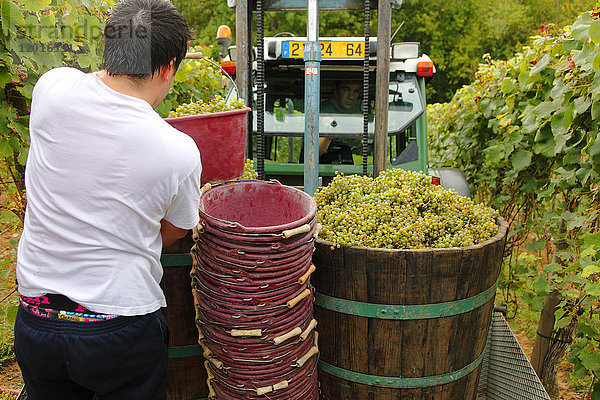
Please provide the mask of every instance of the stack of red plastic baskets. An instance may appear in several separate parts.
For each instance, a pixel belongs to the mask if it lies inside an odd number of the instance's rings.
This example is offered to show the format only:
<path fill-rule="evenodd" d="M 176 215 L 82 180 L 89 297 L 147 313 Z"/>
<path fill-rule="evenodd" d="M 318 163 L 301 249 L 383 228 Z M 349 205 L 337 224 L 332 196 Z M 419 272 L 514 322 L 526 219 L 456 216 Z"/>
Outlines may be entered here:
<path fill-rule="evenodd" d="M 191 272 L 193 291 L 196 304 L 199 343 L 204 347 L 208 374 L 210 397 L 220 399 L 260 399 L 303 400 L 318 399 L 317 368 L 318 351 L 316 325 L 313 315 L 313 290 L 310 284 L 310 275 L 314 270 L 312 263 L 316 225 L 316 204 L 313 198 L 300 190 L 272 181 L 240 181 L 217 185 L 203 194 L 200 208 L 201 222 L 195 232 L 192 253 L 194 267 Z"/>

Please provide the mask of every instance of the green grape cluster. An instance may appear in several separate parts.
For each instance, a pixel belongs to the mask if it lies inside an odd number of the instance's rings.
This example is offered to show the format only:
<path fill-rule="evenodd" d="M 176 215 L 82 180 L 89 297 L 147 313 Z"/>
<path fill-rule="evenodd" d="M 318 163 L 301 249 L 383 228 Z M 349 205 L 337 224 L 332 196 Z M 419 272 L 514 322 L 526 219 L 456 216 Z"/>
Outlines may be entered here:
<path fill-rule="evenodd" d="M 247 159 L 245 163 L 244 168 L 243 175 L 238 179 L 241 180 L 250 180 L 257 179 L 258 175 L 257 170 L 256 172 L 254 168 L 254 164 L 253 160 Z"/>
<path fill-rule="evenodd" d="M 17 395 L 11 392 L 7 391 L 4 391 L 0 393 L 0 400 L 13 400 L 17 399 Z"/>
<path fill-rule="evenodd" d="M 365 246 L 378 248 L 405 249 L 463 247 L 477 244 L 493 237 L 498 231 L 496 220 L 498 216 L 497 211 L 482 204 L 475 204 L 471 199 L 460 196 L 455 190 L 448 190 L 433 184 L 431 177 L 419 172 L 411 172 L 400 169 L 391 169 L 383 172 L 375 179 L 366 176 L 337 174 L 327 186 L 318 190 L 315 196 L 318 208 L 318 220 L 323 225 L 318 237 L 332 242 L 338 246 Z"/>
<path fill-rule="evenodd" d="M 206 114 L 232 110 L 245 108 L 245 105 L 243 99 L 237 98 L 232 99 L 228 104 L 222 96 L 216 95 L 208 103 L 201 100 L 194 102 L 180 105 L 174 110 L 170 112 L 168 118 L 181 117 L 202 114 Z"/>

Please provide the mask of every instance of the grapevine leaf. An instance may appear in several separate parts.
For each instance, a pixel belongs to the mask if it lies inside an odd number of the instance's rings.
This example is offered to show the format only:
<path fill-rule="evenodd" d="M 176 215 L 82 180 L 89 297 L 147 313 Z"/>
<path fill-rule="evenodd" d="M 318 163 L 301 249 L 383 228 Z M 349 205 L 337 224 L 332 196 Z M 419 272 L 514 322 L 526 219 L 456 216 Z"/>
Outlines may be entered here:
<path fill-rule="evenodd" d="M 545 273 L 550 274 L 555 272 L 560 271 L 563 269 L 559 264 L 555 263 L 551 263 L 544 265 L 543 270 Z M 542 246 L 540 249 L 543 248 Z"/>
<path fill-rule="evenodd" d="M 537 115 L 542 118 L 546 118 L 550 116 L 552 112 L 556 111 L 556 107 L 554 103 L 550 101 L 546 101 L 546 102 L 541 103 L 533 109 L 533 113 Z"/>
<path fill-rule="evenodd" d="M 595 375 L 600 376 L 600 351 L 596 351 L 588 346 L 582 352 L 579 356 L 579 358 L 587 370 L 593 371 Z"/>
<path fill-rule="evenodd" d="M 0 88 L 4 88 L 8 83 L 10 83 L 12 75 L 8 69 L 2 68 L 0 70 Z"/>
<path fill-rule="evenodd" d="M 600 154 L 600 133 L 598 133 L 598 134 L 589 147 L 587 147 L 586 151 L 588 155 L 594 156 Z"/>
<path fill-rule="evenodd" d="M 570 135 L 567 133 L 558 133 L 553 136 L 554 142 L 554 146 L 555 146 L 553 150 L 554 154 L 559 154 L 564 152 L 567 144 L 567 142 L 570 138 Z M 565 129 L 563 128 L 561 126 L 561 129 Z"/>
<path fill-rule="evenodd" d="M 573 317 L 569 316 L 568 317 L 559 319 L 556 323 L 555 325 L 557 329 L 559 329 L 563 328 L 571 323 Z"/>
<path fill-rule="evenodd" d="M 40 18 L 40 24 L 41 28 L 40 31 L 39 40 L 43 43 L 48 43 L 55 40 L 59 37 L 59 32 L 56 26 L 56 21 L 54 13 L 48 13 L 50 14 L 44 15 Z"/>
<path fill-rule="evenodd" d="M 587 247 L 595 247 L 596 249 L 600 249 L 600 233 L 596 234 L 589 234 L 585 235 L 584 240 L 584 245 Z"/>
<path fill-rule="evenodd" d="M 174 109 L 173 102 L 169 101 L 171 100 L 164 99 L 156 109 L 155 111 L 164 118 L 168 115 L 170 111 Z"/>
<path fill-rule="evenodd" d="M 579 49 L 579 44 L 581 43 L 573 39 L 565 39 L 564 41 L 563 39 L 562 45 L 565 52 L 569 53 L 573 50 Z"/>
<path fill-rule="evenodd" d="M 2 6 L 1 19 L 3 32 L 5 36 L 8 36 L 8 33 L 11 28 L 14 30 L 15 26 L 21 26 L 25 25 L 25 20 L 23 15 L 17 4 L 9 0 L 2 0 Z"/>
<path fill-rule="evenodd" d="M 534 140 L 536 143 L 545 142 L 553 138 L 553 135 L 551 129 L 548 125 L 548 124 L 543 125 L 545 126 L 540 127 L 540 128 L 536 133 Z"/>
<path fill-rule="evenodd" d="M 589 37 L 588 31 L 592 21 L 590 13 L 586 12 L 580 16 L 572 26 L 571 33 L 573 38 L 582 42 L 585 42 Z"/>
<path fill-rule="evenodd" d="M 44 10 L 45 8 L 51 4 L 52 0 L 28 0 L 25 2 L 25 6 L 27 10 L 27 11 L 32 12 Z"/>
<path fill-rule="evenodd" d="M 545 278 L 541 277 L 539 277 L 534 284 L 534 289 L 535 293 L 539 296 L 544 296 L 548 294 L 550 290 L 549 291 L 549 286 Z"/>
<path fill-rule="evenodd" d="M 14 119 L 8 126 L 13 129 L 23 138 L 28 137 L 28 118 L 19 117 L 19 119 Z M 19 138 L 15 136 L 10 138 L 10 143 L 14 150 L 18 150 L 21 144 Z"/>
<path fill-rule="evenodd" d="M 573 364 L 573 372 L 570 374 L 573 379 L 583 379 L 587 377 L 588 376 L 588 372 L 581 362 L 578 358 L 573 359 L 572 357 L 569 361 Z M 571 355 L 574 352 L 570 352 Z"/>
<path fill-rule="evenodd" d="M 592 169 L 588 166 L 583 166 L 576 171 L 576 178 L 582 182 L 585 183 L 587 182 L 592 173 Z"/>
<path fill-rule="evenodd" d="M 554 85 L 550 91 L 550 96 L 555 99 L 560 97 L 572 89 L 573 83 L 571 82 L 563 83 L 565 82 L 561 79 L 557 79 L 557 80 Z"/>
<path fill-rule="evenodd" d="M 516 130 L 510 133 L 510 141 L 513 143 L 517 143 L 522 141 L 524 136 L 522 131 L 520 130 Z"/>
<path fill-rule="evenodd" d="M 492 163 L 497 164 L 504 158 L 505 154 L 505 147 L 501 144 L 497 144 L 492 146 L 487 149 L 487 153 Z"/>
<path fill-rule="evenodd" d="M 515 100 L 516 96 L 513 94 L 514 95 L 507 96 L 505 99 L 506 104 L 510 106 L 511 108 L 514 107 Z"/>
<path fill-rule="evenodd" d="M 187 68 L 189 64 L 187 64 L 183 66 L 183 68 L 180 67 L 177 72 L 174 79 L 175 82 L 186 82 L 188 79 L 188 72 L 189 68 Z"/>
<path fill-rule="evenodd" d="M 559 130 L 560 131 L 553 130 L 555 134 L 560 133 L 564 133 L 568 128 L 571 124 L 573 120 L 573 117 L 574 103 L 570 103 L 569 108 L 568 106 L 564 113 L 562 120 L 557 120 L 557 123 L 560 123 Z M 556 113 L 554 117 L 558 116 L 556 115 Z"/>
<path fill-rule="evenodd" d="M 531 164 L 532 156 L 531 152 L 524 149 L 520 149 L 512 155 L 511 160 L 514 170 L 518 172 L 523 170 Z"/>
<path fill-rule="evenodd" d="M 30 99 L 31 98 L 34 85 L 33 83 L 26 81 L 25 81 L 23 86 L 20 86 L 16 88 L 18 92 L 22 94 L 25 97 Z"/>
<path fill-rule="evenodd" d="M 591 112 L 591 116 L 594 121 L 596 121 L 600 119 L 600 101 L 596 100 L 592 103 Z"/>
<path fill-rule="evenodd" d="M 592 325 L 588 324 L 584 322 L 579 322 L 578 327 L 578 332 L 591 337 L 600 337 L 600 332 L 597 328 Z"/>
<path fill-rule="evenodd" d="M 28 153 L 28 148 L 23 148 L 19 154 L 17 158 L 17 160 L 20 165 L 25 166 L 26 164 Z"/>
<path fill-rule="evenodd" d="M 578 227 L 582 227 L 585 222 L 587 218 L 584 216 L 578 216 L 568 221 L 567 226 L 567 228 L 568 230 L 572 230 Z"/>
<path fill-rule="evenodd" d="M 552 57 L 549 53 L 545 53 L 542 57 L 536 64 L 532 69 L 529 74 L 531 76 L 537 75 L 547 67 L 552 59 Z"/>
<path fill-rule="evenodd" d="M 582 276 L 585 278 L 587 278 L 593 274 L 597 274 L 600 273 L 600 267 L 599 265 L 591 264 L 583 268 L 582 272 Z"/>
<path fill-rule="evenodd" d="M 555 151 L 556 147 L 556 143 L 553 137 L 541 143 L 537 144 L 534 148 L 538 153 L 543 155 L 547 157 L 553 157 L 556 155 Z"/>
<path fill-rule="evenodd" d="M 534 133 L 535 132 L 539 129 L 540 125 L 540 124 L 533 114 L 528 115 L 524 114 L 526 115 L 523 121 L 522 129 L 523 133 L 528 134 Z M 599 110 L 600 108 L 600 103 L 599 105 Z"/>
<path fill-rule="evenodd" d="M 588 281 L 585 285 L 584 290 L 588 295 L 593 296 L 600 296 L 600 283 L 598 282 L 594 282 Z"/>
<path fill-rule="evenodd" d="M 0 143 L 0 155 L 1 155 L 6 158 L 12 156 L 13 152 L 13 150 L 8 141 L 9 140 L 5 140 L 1 142 Z"/>
<path fill-rule="evenodd" d="M 516 88 L 516 86 L 512 78 L 504 78 L 502 81 L 502 91 L 503 91 L 505 95 L 515 92 Z"/>
<path fill-rule="evenodd" d="M 597 44 L 600 43 L 600 20 L 595 20 L 593 21 L 592 21 L 589 27 L 588 33 L 590 38 L 593 42 Z"/>
<path fill-rule="evenodd" d="M 19 138 L 16 136 L 11 136 L 8 141 L 13 151 L 17 151 L 20 149 L 21 145 Z M 14 124 L 14 122 L 12 122 L 10 127 L 13 128 Z"/>
<path fill-rule="evenodd" d="M 588 110 L 591 104 L 591 100 L 589 98 L 585 97 L 579 97 L 574 100 L 573 107 L 573 112 L 577 115 L 582 114 Z"/>
<path fill-rule="evenodd" d="M 484 99 L 484 100 L 480 102 L 480 107 L 484 116 L 487 118 L 490 118 L 493 110 L 493 107 L 491 102 L 490 99 Z"/>

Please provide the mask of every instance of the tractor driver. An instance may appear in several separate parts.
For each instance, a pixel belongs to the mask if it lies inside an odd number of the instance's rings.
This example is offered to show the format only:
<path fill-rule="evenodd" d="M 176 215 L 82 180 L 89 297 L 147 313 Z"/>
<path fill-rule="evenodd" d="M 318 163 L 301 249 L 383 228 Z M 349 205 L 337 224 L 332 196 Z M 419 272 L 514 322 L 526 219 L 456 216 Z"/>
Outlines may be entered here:
<path fill-rule="evenodd" d="M 320 113 L 347 114 L 360 114 L 361 110 L 360 101 L 359 101 L 362 89 L 362 84 L 358 81 L 338 81 L 335 82 L 335 86 L 330 97 L 321 103 L 320 108 Z M 319 156 L 323 156 L 327 151 L 332 141 L 332 138 L 319 138 Z"/>

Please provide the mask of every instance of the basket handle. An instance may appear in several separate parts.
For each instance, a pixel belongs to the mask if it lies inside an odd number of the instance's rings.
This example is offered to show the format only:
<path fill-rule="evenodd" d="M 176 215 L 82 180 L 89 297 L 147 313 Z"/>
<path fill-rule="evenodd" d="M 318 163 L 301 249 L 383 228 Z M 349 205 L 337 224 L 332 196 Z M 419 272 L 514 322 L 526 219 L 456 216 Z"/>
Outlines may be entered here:
<path fill-rule="evenodd" d="M 287 230 L 284 230 L 281 235 L 285 239 L 287 239 L 298 234 L 307 233 L 311 230 L 311 226 L 308 224 L 306 224 L 299 227 Z"/>
<path fill-rule="evenodd" d="M 207 183 L 201 187 L 200 192 L 200 196 L 201 196 L 213 187 L 212 186 L 210 183 Z"/>
<path fill-rule="evenodd" d="M 296 362 L 296 366 L 298 367 L 302 367 L 312 356 L 318 354 L 319 351 L 317 346 L 313 346 L 305 355 Z"/>
<path fill-rule="evenodd" d="M 307 288 L 297 296 L 294 298 L 288 301 L 287 304 L 288 308 L 292 308 L 300 301 L 311 294 L 311 293 L 310 289 Z"/>
<path fill-rule="evenodd" d="M 232 329 L 229 334 L 233 337 L 258 337 L 262 336 L 262 330 L 260 329 L 242 330 L 236 329 Z"/>
<path fill-rule="evenodd" d="M 301 285 L 303 285 L 314 271 L 316 270 L 316 267 L 313 265 L 315 264 L 311 264 L 309 269 L 307 271 L 303 276 L 299 278 L 297 282 Z"/>
<path fill-rule="evenodd" d="M 188 53 L 185 55 L 185 59 L 202 59 L 204 56 L 202 52 L 190 52 L 192 53 Z"/>
<path fill-rule="evenodd" d="M 302 333 L 302 329 L 300 327 L 296 327 L 287 333 L 277 337 L 273 338 L 273 344 L 278 345 L 282 343 L 288 339 L 301 334 Z"/>

